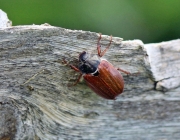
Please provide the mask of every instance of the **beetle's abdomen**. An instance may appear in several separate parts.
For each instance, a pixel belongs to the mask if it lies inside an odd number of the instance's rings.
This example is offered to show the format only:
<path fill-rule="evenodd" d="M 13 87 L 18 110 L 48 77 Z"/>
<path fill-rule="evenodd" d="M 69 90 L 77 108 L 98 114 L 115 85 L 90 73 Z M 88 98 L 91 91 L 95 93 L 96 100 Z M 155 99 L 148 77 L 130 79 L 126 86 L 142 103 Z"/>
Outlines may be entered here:
<path fill-rule="evenodd" d="M 112 66 L 112 64 L 105 60 L 102 60 L 98 67 L 99 73 L 99 75 L 97 76 L 92 76 L 91 74 L 87 74 L 83 76 L 88 85 L 95 93 L 104 98 L 109 99 L 115 99 L 116 97 L 117 96 L 123 92 L 124 86 L 124 81 L 122 76 L 119 71 Z"/>

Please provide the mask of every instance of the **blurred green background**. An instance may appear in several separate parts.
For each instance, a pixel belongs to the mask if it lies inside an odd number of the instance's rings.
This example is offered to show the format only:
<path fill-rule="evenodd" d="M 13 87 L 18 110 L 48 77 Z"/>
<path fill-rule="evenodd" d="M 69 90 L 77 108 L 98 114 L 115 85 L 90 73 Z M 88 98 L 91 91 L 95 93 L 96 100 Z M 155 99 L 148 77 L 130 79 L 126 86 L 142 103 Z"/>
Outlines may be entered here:
<path fill-rule="evenodd" d="M 14 26 L 17 25 L 23 25 L 38 24 L 49 23 L 50 25 L 57 26 L 70 29 L 83 30 L 95 32 L 101 32 L 102 34 L 111 35 L 124 38 L 124 40 L 136 39 L 140 39 L 145 43 L 152 43 L 166 41 L 179 38 L 180 34 L 180 1 L 176 0 L 133 0 L 69 0 L 0 0 L 0 8 L 7 13 L 10 20 L 12 20 Z"/>

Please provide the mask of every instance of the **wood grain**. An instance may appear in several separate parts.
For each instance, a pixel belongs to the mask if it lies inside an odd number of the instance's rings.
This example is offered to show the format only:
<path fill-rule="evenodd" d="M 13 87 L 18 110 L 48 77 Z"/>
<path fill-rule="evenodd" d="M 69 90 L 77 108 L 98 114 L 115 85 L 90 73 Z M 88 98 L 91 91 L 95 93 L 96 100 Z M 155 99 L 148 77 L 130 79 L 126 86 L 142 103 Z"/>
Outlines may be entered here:
<path fill-rule="evenodd" d="M 175 140 L 180 139 L 180 93 L 180 58 L 180 41 L 178 40 L 154 44 L 144 44 L 139 40 L 122 41 L 120 37 L 112 37 L 113 41 L 111 47 L 105 56 L 112 64 L 123 69 L 134 73 L 139 72 L 140 74 L 136 76 L 128 76 L 124 73 L 125 88 L 123 93 L 114 101 L 108 101 L 98 96 L 89 89 L 84 81 L 73 87 L 67 87 L 67 84 L 74 81 L 77 77 L 73 71 L 67 66 L 61 63 L 63 57 L 71 62 L 70 63 L 75 64 L 78 54 L 84 50 L 94 52 L 96 51 L 96 45 L 99 34 L 85 31 L 72 30 L 46 25 L 14 26 L 0 29 L 0 119 L 0 134 L 0 138 L 11 136 L 15 139 L 33 139 L 52 140 L 63 139 L 114 140 Z M 102 35 L 102 47 L 106 47 L 109 42 L 110 36 Z"/>

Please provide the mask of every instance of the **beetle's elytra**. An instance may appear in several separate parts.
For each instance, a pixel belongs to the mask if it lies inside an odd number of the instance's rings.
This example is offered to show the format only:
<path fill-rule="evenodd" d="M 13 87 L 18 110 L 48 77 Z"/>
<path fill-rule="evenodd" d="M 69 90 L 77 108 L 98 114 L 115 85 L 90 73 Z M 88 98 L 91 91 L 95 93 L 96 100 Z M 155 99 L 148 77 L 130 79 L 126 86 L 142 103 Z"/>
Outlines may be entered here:
<path fill-rule="evenodd" d="M 123 72 L 127 74 L 131 74 L 130 73 L 119 68 L 116 68 L 110 63 L 106 60 L 101 58 L 106 52 L 109 48 L 111 44 L 112 40 L 112 35 L 111 37 L 109 45 L 107 46 L 105 50 L 101 52 L 101 47 L 100 43 L 101 37 L 101 33 L 97 43 L 97 49 L 98 53 L 97 55 L 88 53 L 84 51 L 79 55 L 79 64 L 78 68 L 72 65 L 70 65 L 71 68 L 80 73 L 79 77 L 74 85 L 76 85 L 79 81 L 82 75 L 87 84 L 95 93 L 104 98 L 114 100 L 117 96 L 123 92 L 124 86 L 124 81 L 122 76 L 120 72 L 119 71 Z"/>

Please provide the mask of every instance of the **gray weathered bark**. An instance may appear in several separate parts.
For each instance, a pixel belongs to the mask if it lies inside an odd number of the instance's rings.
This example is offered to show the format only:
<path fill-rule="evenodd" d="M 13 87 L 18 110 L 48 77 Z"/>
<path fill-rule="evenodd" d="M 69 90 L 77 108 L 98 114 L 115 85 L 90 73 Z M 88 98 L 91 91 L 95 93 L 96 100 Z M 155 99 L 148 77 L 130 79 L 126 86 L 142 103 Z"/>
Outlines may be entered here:
<path fill-rule="evenodd" d="M 149 140 L 168 139 L 175 140 L 180 139 L 180 82 L 180 40 L 144 45 L 140 40 L 122 41 L 121 38 L 113 37 L 113 41 L 111 47 L 105 55 L 105 58 L 109 60 L 113 65 L 134 73 L 139 72 L 139 75 L 128 75 L 123 74 L 125 82 L 125 88 L 123 93 L 118 96 L 116 100 L 106 100 L 93 93 L 82 80 L 77 86 L 67 88 L 67 84 L 73 82 L 77 76 L 69 67 L 61 63 L 62 59 L 68 59 L 72 64 L 76 64 L 79 53 L 85 50 L 96 53 L 96 45 L 99 34 L 85 31 L 70 30 L 46 25 L 41 25 L 17 26 L 0 29 L 0 124 L 0 139 L 41 139 L 45 140 L 70 139 L 98 139 L 107 140 L 111 139 L 124 140 L 135 140 L 144 139 Z M 102 49 L 109 43 L 109 36 L 102 35 Z"/>

